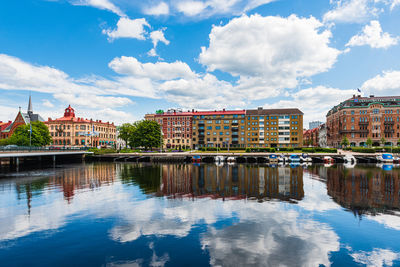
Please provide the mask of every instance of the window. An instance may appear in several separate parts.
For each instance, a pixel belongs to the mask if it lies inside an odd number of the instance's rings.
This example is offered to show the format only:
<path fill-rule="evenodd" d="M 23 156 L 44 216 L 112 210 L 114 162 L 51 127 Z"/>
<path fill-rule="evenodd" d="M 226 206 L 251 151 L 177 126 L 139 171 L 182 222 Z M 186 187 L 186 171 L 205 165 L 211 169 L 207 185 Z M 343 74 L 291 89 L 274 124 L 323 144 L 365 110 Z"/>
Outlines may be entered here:
<path fill-rule="evenodd" d="M 226 130 L 229 130 L 229 126 L 224 126 L 225 131 Z"/>

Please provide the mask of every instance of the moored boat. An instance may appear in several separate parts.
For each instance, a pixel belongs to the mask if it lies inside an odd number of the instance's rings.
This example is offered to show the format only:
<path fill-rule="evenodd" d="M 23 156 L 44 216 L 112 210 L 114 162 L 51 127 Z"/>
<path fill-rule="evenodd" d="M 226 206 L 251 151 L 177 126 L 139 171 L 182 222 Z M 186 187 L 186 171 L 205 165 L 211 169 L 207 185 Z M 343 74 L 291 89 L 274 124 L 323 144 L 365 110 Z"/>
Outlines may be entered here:
<path fill-rule="evenodd" d="M 389 153 L 385 153 L 381 154 L 376 157 L 378 161 L 378 162 L 385 163 L 393 163 L 394 161 L 393 155 Z"/>
<path fill-rule="evenodd" d="M 333 164 L 335 161 L 332 157 L 328 156 L 324 156 L 323 160 L 325 164 Z"/>
<path fill-rule="evenodd" d="M 288 161 L 292 163 L 299 163 L 301 159 L 300 160 L 300 156 L 296 154 L 293 154 L 289 156 Z"/>

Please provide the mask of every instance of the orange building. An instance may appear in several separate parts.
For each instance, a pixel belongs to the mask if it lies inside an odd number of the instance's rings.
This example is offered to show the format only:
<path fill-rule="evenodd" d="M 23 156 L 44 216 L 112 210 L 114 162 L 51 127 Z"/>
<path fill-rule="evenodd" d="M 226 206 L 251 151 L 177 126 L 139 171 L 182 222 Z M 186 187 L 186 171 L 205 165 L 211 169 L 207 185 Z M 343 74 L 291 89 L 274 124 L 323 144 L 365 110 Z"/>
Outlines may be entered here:
<path fill-rule="evenodd" d="M 50 118 L 45 123 L 49 129 L 53 145 L 73 146 L 88 147 L 86 146 L 95 147 L 114 147 L 116 144 L 116 126 L 112 123 L 99 120 L 86 119 L 75 116 L 75 110 L 69 105 L 65 110 L 64 116 L 54 120 Z"/>

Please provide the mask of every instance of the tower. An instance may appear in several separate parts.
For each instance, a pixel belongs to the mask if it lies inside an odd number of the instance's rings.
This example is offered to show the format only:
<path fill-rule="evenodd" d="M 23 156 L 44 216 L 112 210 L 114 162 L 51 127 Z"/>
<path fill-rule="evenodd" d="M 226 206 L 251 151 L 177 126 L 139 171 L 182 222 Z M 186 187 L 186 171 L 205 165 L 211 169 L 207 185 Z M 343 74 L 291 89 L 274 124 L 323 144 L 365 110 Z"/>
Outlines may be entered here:
<path fill-rule="evenodd" d="M 31 98 L 31 95 L 29 95 L 29 100 L 27 113 L 30 115 L 34 114 L 33 113 L 33 110 Z"/>

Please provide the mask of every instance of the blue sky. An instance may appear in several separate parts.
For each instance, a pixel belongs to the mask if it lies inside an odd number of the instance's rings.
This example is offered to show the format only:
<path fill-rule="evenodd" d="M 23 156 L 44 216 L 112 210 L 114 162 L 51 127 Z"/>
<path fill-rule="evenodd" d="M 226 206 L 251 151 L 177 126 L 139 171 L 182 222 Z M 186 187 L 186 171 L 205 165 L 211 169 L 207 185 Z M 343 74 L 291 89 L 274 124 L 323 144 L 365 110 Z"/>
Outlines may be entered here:
<path fill-rule="evenodd" d="M 34 110 L 46 118 L 61 116 L 65 107 L 71 104 L 80 116 L 123 123 L 140 119 L 147 113 L 172 107 L 187 109 L 235 109 L 263 107 L 283 108 L 298 107 L 305 113 L 305 127 L 310 120 L 323 120 L 330 107 L 351 96 L 360 88 L 363 95 L 400 95 L 400 0 L 162 0 L 140 1 L 132 0 L 22 0 L 3 2 L 0 11 L 0 120 L 14 119 L 19 106 L 26 110 L 28 95 L 33 94 Z"/>

